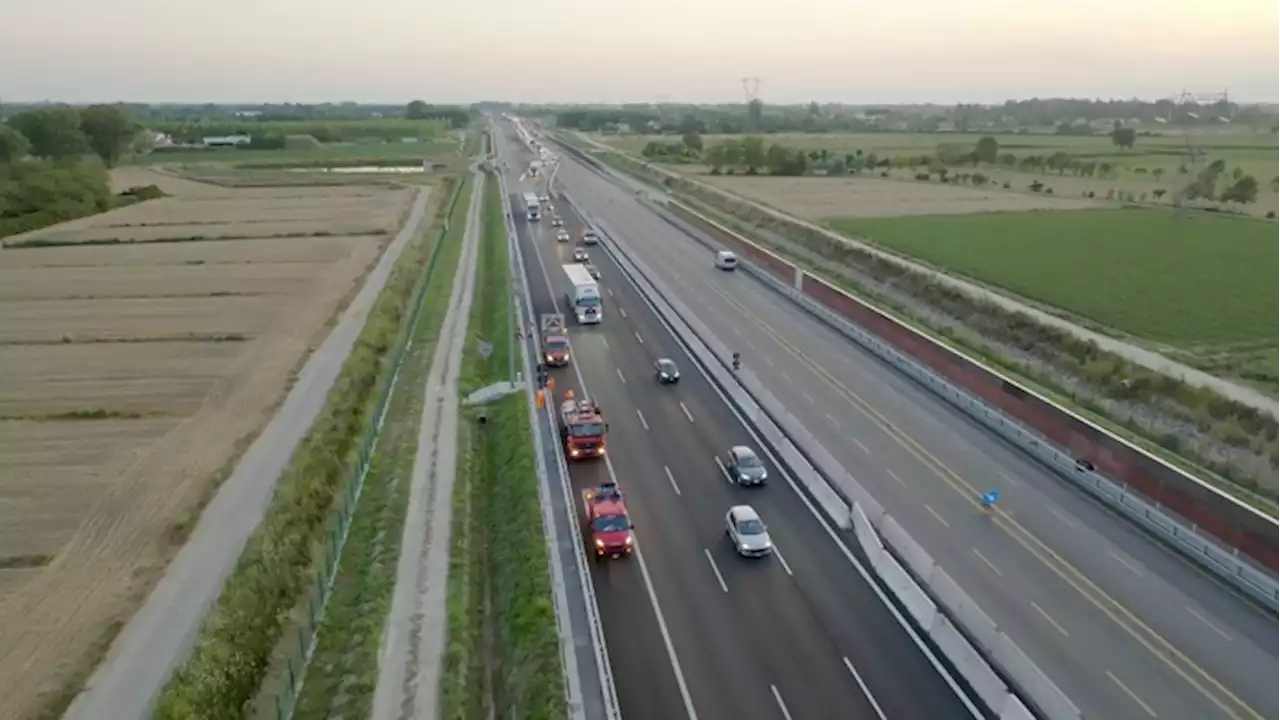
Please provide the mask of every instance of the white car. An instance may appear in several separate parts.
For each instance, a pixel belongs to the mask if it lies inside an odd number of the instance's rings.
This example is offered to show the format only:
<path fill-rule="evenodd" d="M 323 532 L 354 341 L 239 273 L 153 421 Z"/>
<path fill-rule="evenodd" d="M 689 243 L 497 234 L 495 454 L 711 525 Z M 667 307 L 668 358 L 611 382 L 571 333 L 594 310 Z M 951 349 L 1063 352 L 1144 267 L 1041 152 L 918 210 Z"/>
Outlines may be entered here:
<path fill-rule="evenodd" d="M 585 263 L 589 261 L 589 255 L 586 249 L 581 247 L 579 247 L 574 249 L 573 254 L 573 258 L 574 262 L 578 262 Z"/>
<path fill-rule="evenodd" d="M 569 233 L 565 230 L 562 229 L 557 232 L 556 237 L 557 242 L 566 243 L 570 241 L 570 237 Z"/>
<path fill-rule="evenodd" d="M 773 546 L 767 528 L 758 514 L 750 505 L 738 505 L 730 508 L 726 515 L 726 533 L 734 544 L 736 552 L 745 557 L 762 557 L 772 554 Z"/>
<path fill-rule="evenodd" d="M 563 220 L 560 216 L 555 216 L 552 220 L 552 225 L 558 228 L 563 226 Z"/>
<path fill-rule="evenodd" d="M 727 251 L 719 251 L 716 256 L 715 263 L 715 267 L 722 270 L 732 272 L 738 267 L 738 258 L 733 252 Z"/>

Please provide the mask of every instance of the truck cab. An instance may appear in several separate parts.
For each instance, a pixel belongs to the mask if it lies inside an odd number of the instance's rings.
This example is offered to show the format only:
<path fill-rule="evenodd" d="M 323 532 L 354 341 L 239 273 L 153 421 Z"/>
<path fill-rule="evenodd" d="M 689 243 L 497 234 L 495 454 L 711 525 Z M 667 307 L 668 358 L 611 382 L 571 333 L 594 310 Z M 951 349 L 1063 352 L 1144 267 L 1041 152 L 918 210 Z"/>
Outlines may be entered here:
<path fill-rule="evenodd" d="M 601 411 L 598 405 L 591 400 L 573 398 L 571 389 L 560 408 L 561 435 L 568 460 L 579 460 L 604 456 L 606 451 L 606 441 L 607 425 L 603 420 Z"/>
<path fill-rule="evenodd" d="M 628 557 L 634 553 L 633 524 L 628 515 L 623 494 L 616 483 L 605 482 L 595 488 L 583 490 L 583 500 L 589 541 L 597 560 Z"/>

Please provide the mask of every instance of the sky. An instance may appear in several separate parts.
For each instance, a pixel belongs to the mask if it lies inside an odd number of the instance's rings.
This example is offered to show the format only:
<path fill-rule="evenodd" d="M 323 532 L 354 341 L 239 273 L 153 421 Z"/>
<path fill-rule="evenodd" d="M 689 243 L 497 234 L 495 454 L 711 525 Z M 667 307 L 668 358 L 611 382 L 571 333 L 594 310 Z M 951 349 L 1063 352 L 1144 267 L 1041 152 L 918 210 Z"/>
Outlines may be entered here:
<path fill-rule="evenodd" d="M 856 0 L 642 0 L 221 0 L 215 3 L 174 0 L 0 0 L 0 101 L 267 102 L 401 102 L 416 98 L 439 104 L 500 100 L 519 102 L 742 102 L 742 77 L 761 77 L 760 97 L 770 103 L 993 103 L 1031 97 L 1165 98 L 1186 90 L 1205 94 L 1227 90 L 1233 100 L 1275 102 L 1280 94 L 1280 4 L 1275 0 L 913 0 L 869 3 Z"/>

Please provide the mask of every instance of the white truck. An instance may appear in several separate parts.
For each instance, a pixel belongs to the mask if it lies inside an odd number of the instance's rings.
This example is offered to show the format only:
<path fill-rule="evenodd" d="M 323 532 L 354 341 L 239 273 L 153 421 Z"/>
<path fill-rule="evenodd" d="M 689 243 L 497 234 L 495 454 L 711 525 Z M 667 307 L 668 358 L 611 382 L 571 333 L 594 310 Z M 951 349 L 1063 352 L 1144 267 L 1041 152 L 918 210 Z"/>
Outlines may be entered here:
<path fill-rule="evenodd" d="M 523 197 L 526 208 L 526 213 L 528 221 L 532 222 L 540 220 L 541 210 L 541 205 L 536 194 L 532 193 L 525 193 Z"/>
<path fill-rule="evenodd" d="M 597 281 L 592 277 L 588 269 L 582 264 L 563 265 L 566 282 L 566 300 L 571 312 L 580 324 L 599 324 L 602 319 L 602 302 Z"/>

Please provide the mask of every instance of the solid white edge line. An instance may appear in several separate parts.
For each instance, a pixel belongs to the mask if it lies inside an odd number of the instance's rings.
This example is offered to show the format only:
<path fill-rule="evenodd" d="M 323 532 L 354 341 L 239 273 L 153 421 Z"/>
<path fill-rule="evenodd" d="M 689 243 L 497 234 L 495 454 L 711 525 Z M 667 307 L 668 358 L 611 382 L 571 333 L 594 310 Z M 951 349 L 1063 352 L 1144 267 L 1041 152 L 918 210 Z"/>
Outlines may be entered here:
<path fill-rule="evenodd" d="M 776 685 L 770 685 L 770 689 L 779 708 L 785 720 L 791 720 L 791 716 L 787 707 Z"/>
<path fill-rule="evenodd" d="M 679 496 L 681 493 L 680 489 L 669 467 L 664 465 L 664 470 L 671 485 L 675 493 Z"/>
<path fill-rule="evenodd" d="M 650 427 L 642 413 L 639 408 L 636 408 L 636 414 L 645 430 L 649 432 Z"/>
<path fill-rule="evenodd" d="M 730 591 L 708 548 L 704 548 L 704 554 L 711 567 L 716 579 L 724 592 L 727 593 Z"/>
<path fill-rule="evenodd" d="M 641 571 L 642 578 L 667 652 L 669 661 L 684 703 L 689 720 L 697 720 L 697 715 L 692 699 L 669 629 L 657 598 L 651 575 L 644 560 L 639 539 L 633 535 L 634 554 Z M 534 253 L 551 296 L 553 306 L 559 311 L 553 285 L 547 272 L 545 263 L 535 244 Z M 583 394 L 590 397 L 589 390 L 576 362 L 573 368 Z M 612 481 L 617 484 L 617 477 L 610 458 L 606 455 L 605 465 Z M 584 582 L 595 582 L 590 578 L 584 578 Z"/>
<path fill-rule="evenodd" d="M 689 719 L 697 720 L 697 715 L 687 683 L 675 649 L 671 635 L 656 595 L 656 590 L 642 553 L 640 540 L 633 534 L 634 552 L 659 628 Z M 579 387 L 585 396 L 590 397 L 590 392 L 579 366 L 575 364 L 573 368 Z M 618 485 L 618 479 L 610 457 L 605 455 L 605 466 L 612 481 Z M 540 254 L 538 253 L 539 262 L 543 267 L 543 273 L 554 302 L 554 291 Z"/>
<path fill-rule="evenodd" d="M 773 548 L 773 553 L 786 573 L 790 576 L 794 576 L 794 575 L 789 565 L 781 553 L 776 543 Z"/>
<path fill-rule="evenodd" d="M 593 644 L 596 651 L 597 670 L 601 685 L 606 714 L 610 717 L 620 717 L 620 713 L 615 680 L 609 660 L 608 648 L 599 611 L 599 605 L 586 559 L 584 539 L 572 509 L 576 507 L 576 501 L 572 496 L 567 460 L 558 448 L 555 454 L 560 489 L 565 503 L 570 535 L 575 545 L 576 576 L 588 608 L 588 621 Z M 531 287 L 524 253 L 520 246 L 520 239 L 506 194 L 507 188 L 504 174 L 498 174 L 499 186 L 503 192 L 503 205 L 508 216 L 508 231 L 511 235 L 514 264 L 522 276 L 520 284 L 530 323 L 534 322 L 535 309 L 531 294 Z M 541 256 L 534 241 L 534 253 L 542 269 L 544 281 L 551 287 Z M 552 409 L 548 406 L 542 412 L 553 429 L 555 425 Z M 553 307 L 558 310 L 552 293 Z"/>
<path fill-rule="evenodd" d="M 845 665 L 850 674 L 852 675 L 863 694 L 869 702 L 879 720 L 888 720 L 882 709 L 857 671 L 847 656 L 842 658 Z"/>
<path fill-rule="evenodd" d="M 872 590 L 961 702 L 975 719 L 982 720 L 986 717 L 975 705 L 931 649 L 927 646 L 914 626 L 902 614 L 893 602 L 880 587 L 873 576 L 832 529 L 828 522 L 799 487 L 789 471 L 783 470 L 783 465 L 755 430 L 746 421 L 739 410 L 701 364 L 694 359 L 693 353 L 677 335 L 666 318 L 661 315 L 643 292 L 637 293 L 658 321 L 667 331 L 716 394 L 780 472 L 789 485 L 829 537 Z M 612 261 L 621 268 L 616 258 L 611 257 Z M 635 284 L 625 272 L 628 282 Z M 607 247 L 606 254 L 611 254 Z"/>
<path fill-rule="evenodd" d="M 679 401 L 679 405 L 687 419 L 690 423 L 694 423 L 695 421 L 690 411 L 683 401 Z"/>

